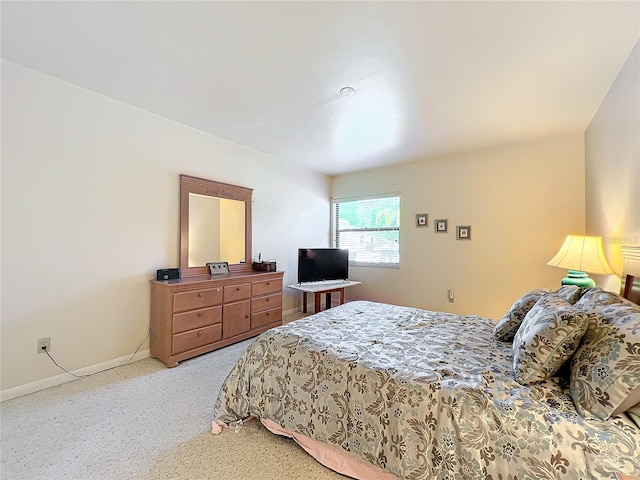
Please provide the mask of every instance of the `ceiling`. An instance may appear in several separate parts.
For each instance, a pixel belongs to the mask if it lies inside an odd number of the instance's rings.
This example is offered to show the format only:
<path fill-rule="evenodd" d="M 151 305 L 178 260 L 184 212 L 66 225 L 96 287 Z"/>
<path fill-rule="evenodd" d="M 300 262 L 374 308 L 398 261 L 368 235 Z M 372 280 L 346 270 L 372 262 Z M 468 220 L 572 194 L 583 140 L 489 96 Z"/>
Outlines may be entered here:
<path fill-rule="evenodd" d="M 17 2 L 1 1 L 2 57 L 181 123 L 329 175 L 494 146 L 586 128 L 640 35 L 640 1 L 391 2 L 227 2 L 197 1 Z M 355 88 L 355 95 L 343 98 L 338 92 L 346 85 Z"/>

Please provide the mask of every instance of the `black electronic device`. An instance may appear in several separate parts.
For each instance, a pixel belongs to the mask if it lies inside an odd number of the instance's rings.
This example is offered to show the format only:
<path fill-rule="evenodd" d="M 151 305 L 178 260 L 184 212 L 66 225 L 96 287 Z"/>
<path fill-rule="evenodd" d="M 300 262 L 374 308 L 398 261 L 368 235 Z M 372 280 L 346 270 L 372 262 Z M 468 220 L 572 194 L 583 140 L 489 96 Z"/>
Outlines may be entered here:
<path fill-rule="evenodd" d="M 179 268 L 170 268 L 166 269 L 158 269 L 156 277 L 158 281 L 176 279 L 180 278 L 181 273 Z"/>
<path fill-rule="evenodd" d="M 300 248 L 298 254 L 298 283 L 313 282 L 332 280 L 347 280 L 349 275 L 349 253 L 348 249 L 329 248 Z"/>

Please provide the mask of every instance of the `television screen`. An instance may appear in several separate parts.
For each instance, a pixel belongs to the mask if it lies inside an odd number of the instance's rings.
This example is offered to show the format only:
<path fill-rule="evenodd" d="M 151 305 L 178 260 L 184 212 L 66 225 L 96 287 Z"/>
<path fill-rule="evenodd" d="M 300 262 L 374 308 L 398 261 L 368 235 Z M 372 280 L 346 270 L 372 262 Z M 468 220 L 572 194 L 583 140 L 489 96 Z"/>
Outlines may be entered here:
<path fill-rule="evenodd" d="M 348 278 L 349 258 L 349 253 L 348 249 L 325 248 L 310 248 L 306 249 L 299 249 L 298 258 L 298 283 L 323 281 L 328 280 L 345 280 Z"/>

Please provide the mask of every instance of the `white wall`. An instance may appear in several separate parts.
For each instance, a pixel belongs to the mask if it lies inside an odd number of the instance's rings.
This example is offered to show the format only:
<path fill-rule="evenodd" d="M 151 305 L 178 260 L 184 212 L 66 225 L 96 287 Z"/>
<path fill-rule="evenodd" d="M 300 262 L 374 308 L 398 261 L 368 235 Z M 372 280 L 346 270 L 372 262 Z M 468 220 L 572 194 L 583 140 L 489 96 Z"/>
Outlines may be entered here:
<path fill-rule="evenodd" d="M 623 268 L 623 258 L 620 246 L 640 246 L 640 40 L 635 46 L 592 120 L 585 134 L 586 176 L 586 228 L 588 234 L 602 236 L 607 258 L 617 275 L 599 278 L 597 282 L 610 291 L 619 291 L 620 285 L 619 278 Z"/>
<path fill-rule="evenodd" d="M 523 293 L 538 287 L 557 287 L 567 271 L 547 266 L 546 262 L 556 253 L 568 233 L 584 231 L 584 138 L 582 132 L 492 149 L 337 176 L 332 179 L 332 196 L 341 197 L 400 191 L 401 195 L 400 269 L 360 267 L 349 270 L 351 279 L 365 281 L 364 285 L 348 289 L 348 299 L 365 298 L 435 310 L 480 315 L 497 319 Z M 456 225 L 471 225 L 471 241 L 456 240 Z M 449 233 L 435 234 L 432 223 L 435 218 L 449 220 Z M 415 228 L 415 216 L 419 213 L 429 213 L 429 228 Z M 455 303 L 448 303 L 447 289 L 455 290 Z"/>
<path fill-rule="evenodd" d="M 179 173 L 183 173 L 253 188 L 253 251 L 278 261 L 278 270 L 286 270 L 285 283 L 296 281 L 297 249 L 300 245 L 326 244 L 329 233 L 329 177 L 286 165 L 269 156 L 185 126 L 12 63 L 2 61 L 2 293 L 1 387 L 4 399 L 61 374 L 45 355 L 36 355 L 36 338 L 51 336 L 51 352 L 59 363 L 71 370 L 94 366 L 130 355 L 145 336 L 149 327 L 149 283 L 158 268 L 179 266 Z M 285 290 L 284 310 L 296 308 L 298 297 Z"/>

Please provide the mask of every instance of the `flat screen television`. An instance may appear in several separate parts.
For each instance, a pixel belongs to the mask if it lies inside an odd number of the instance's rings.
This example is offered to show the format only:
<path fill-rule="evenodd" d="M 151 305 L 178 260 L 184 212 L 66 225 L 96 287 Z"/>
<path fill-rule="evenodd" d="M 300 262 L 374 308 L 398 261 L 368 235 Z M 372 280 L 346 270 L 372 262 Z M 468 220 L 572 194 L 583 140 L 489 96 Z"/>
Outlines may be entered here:
<path fill-rule="evenodd" d="M 349 253 L 348 249 L 327 248 L 300 248 L 298 254 L 298 283 L 313 282 L 332 280 L 344 280 L 348 279 L 349 273 Z"/>

